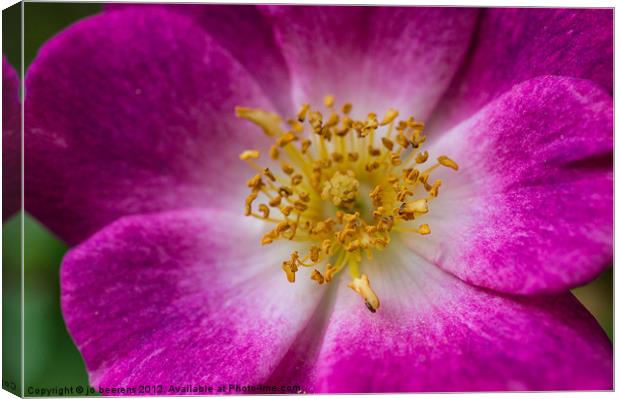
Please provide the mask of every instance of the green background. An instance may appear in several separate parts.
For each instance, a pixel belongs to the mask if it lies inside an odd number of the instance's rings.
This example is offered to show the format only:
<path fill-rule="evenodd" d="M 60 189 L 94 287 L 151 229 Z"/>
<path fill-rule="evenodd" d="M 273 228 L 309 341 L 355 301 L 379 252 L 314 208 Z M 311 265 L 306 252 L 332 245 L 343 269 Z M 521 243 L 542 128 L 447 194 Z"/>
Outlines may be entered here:
<path fill-rule="evenodd" d="M 60 310 L 59 295 L 59 265 L 68 247 L 27 214 L 24 222 L 25 248 L 25 386 L 42 387 L 87 384 L 87 377 L 82 359 L 66 330 Z M 17 215 L 3 224 L 3 264 L 4 292 L 3 323 L 4 377 L 16 375 L 13 370 L 19 357 L 19 332 L 15 322 L 19 320 L 19 310 L 15 307 L 19 302 L 19 216 Z M 50 38 L 75 21 L 100 11 L 102 6 L 96 4 L 26 3 L 24 19 L 25 28 L 24 59 L 26 69 L 42 45 Z M 574 290 L 575 294 L 597 319 L 608 335 L 612 337 L 613 276 L 611 268 L 589 285 Z M 3 11 L 3 51 L 11 63 L 18 68 L 20 59 L 18 39 L 20 11 L 18 6 Z"/>

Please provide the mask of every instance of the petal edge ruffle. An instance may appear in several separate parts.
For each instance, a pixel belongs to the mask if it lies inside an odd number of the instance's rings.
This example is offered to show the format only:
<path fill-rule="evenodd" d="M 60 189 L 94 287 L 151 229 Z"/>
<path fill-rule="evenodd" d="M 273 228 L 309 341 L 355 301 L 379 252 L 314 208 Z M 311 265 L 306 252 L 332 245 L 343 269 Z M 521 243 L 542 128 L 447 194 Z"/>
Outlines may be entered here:
<path fill-rule="evenodd" d="M 160 4 L 156 5 L 117 3 L 106 4 L 106 10 L 115 10 L 130 7 L 163 7 L 187 16 L 193 19 L 202 27 L 248 71 L 255 79 L 257 84 L 265 91 L 280 113 L 291 116 L 293 112 L 290 95 L 290 79 L 288 69 L 279 48 L 276 44 L 271 27 L 254 5 L 230 4 Z"/>
<path fill-rule="evenodd" d="M 473 41 L 474 45 L 465 63 L 448 89 L 433 118 L 429 123 L 434 134 L 440 134 L 477 112 L 480 108 L 517 84 L 538 76 L 557 75 L 593 80 L 611 93 L 613 82 L 613 9 L 509 8 L 489 8 L 482 12 L 478 29 Z"/>
<path fill-rule="evenodd" d="M 312 340 L 313 331 L 297 340 L 300 351 L 291 352 L 285 367 L 280 367 L 270 380 L 274 384 L 292 382 L 300 384 L 310 393 L 433 392 L 584 390 L 611 390 L 613 385 L 613 362 L 612 347 L 606 335 L 583 306 L 569 292 L 557 296 L 513 297 L 474 287 L 441 270 L 415 254 L 404 250 L 388 254 L 365 268 L 382 303 L 381 307 L 374 315 L 367 311 L 356 294 L 346 287 L 346 278 L 339 284 L 337 296 L 327 308 L 334 310 L 325 323 L 320 321 L 312 327 L 323 327 L 320 339 Z"/>
<path fill-rule="evenodd" d="M 368 112 L 384 113 L 389 107 L 394 107 L 404 114 L 413 114 L 419 119 L 425 119 L 431 112 L 459 66 L 466 52 L 477 19 L 477 10 L 472 8 L 378 7 L 346 6 L 286 6 L 274 5 L 261 8 L 270 18 L 291 74 L 294 101 L 299 105 L 303 103 L 321 104 L 324 96 L 333 94 L 339 103 L 352 102 L 354 114 L 364 117 Z"/>
<path fill-rule="evenodd" d="M 433 178 L 443 179 L 442 191 L 423 220 L 431 226 L 432 234 L 423 239 L 409 239 L 411 247 L 431 261 L 468 282 L 504 292 L 526 294 L 564 291 L 592 280 L 611 263 L 613 247 L 613 173 L 612 169 L 613 139 L 613 103 L 609 94 L 590 81 L 560 77 L 540 77 L 518 85 L 446 134 L 428 150 L 434 155 L 447 154 L 461 166 L 458 172 L 442 169 Z"/>
<path fill-rule="evenodd" d="M 266 148 L 269 140 L 249 123 L 235 117 L 234 107 L 241 104 L 273 109 L 253 80 L 235 60 L 190 19 L 161 8 L 134 8 L 100 14 L 80 21 L 46 43 L 29 69 L 26 79 L 27 98 L 25 103 L 27 137 L 25 142 L 26 170 L 26 209 L 54 232 L 71 244 L 79 242 L 105 225 L 124 215 L 177 209 L 194 206 L 242 207 L 247 169 L 237 156 L 245 148 Z"/>
<path fill-rule="evenodd" d="M 321 291 L 309 277 L 290 285 L 280 270 L 279 259 L 287 257 L 286 248 L 263 248 L 258 241 L 264 226 L 261 222 L 215 210 L 196 209 L 181 211 L 121 218 L 70 251 L 63 261 L 61 272 L 61 303 L 67 327 L 83 356 L 93 385 L 97 387 L 163 385 L 167 395 L 178 394 L 167 391 L 170 385 L 255 385 L 264 381 L 284 354 L 298 331 L 302 329 L 321 296 Z"/>

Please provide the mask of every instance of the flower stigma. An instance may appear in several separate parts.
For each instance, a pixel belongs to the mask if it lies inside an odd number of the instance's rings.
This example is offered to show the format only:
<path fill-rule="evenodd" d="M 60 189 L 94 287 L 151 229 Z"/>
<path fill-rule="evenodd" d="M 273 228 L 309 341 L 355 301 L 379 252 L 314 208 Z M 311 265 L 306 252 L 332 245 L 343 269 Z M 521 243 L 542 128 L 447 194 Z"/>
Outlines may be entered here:
<path fill-rule="evenodd" d="M 304 103 L 296 117 L 285 121 L 277 114 L 254 108 L 236 107 L 236 115 L 256 124 L 274 141 L 261 167 L 258 162 L 262 155 L 258 150 L 250 149 L 242 152 L 239 157 L 255 170 L 256 174 L 246 182 L 250 192 L 245 201 L 245 215 L 269 222 L 273 226 L 261 239 L 261 245 L 268 245 L 277 240 L 287 240 L 301 244 L 299 249 L 291 252 L 289 258 L 282 261 L 282 269 L 288 281 L 294 283 L 298 272 L 303 268 L 313 269 L 308 276 L 318 284 L 329 284 L 344 268 L 348 269 L 352 280 L 348 286 L 362 298 L 367 308 L 374 313 L 381 306 L 367 275 L 362 273 L 363 259 L 373 259 L 373 254 L 388 247 L 393 233 L 431 234 L 430 225 L 417 221 L 429 212 L 429 205 L 438 195 L 442 182 L 439 178 L 431 182 L 430 174 L 440 166 L 458 170 L 458 164 L 443 154 L 430 164 L 428 151 L 422 151 L 424 123 L 411 117 L 397 121 L 398 110 L 389 109 L 381 120 L 372 112 L 363 121 L 351 118 L 352 104 L 346 103 L 337 111 L 333 96 L 323 98 L 327 117 Z"/>

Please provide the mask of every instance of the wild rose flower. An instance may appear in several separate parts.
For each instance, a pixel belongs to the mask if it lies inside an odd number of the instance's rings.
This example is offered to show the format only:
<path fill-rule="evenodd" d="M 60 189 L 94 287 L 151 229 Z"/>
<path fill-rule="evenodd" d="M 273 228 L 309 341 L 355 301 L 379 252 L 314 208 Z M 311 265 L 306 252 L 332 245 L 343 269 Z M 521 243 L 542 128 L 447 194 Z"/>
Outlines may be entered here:
<path fill-rule="evenodd" d="M 27 73 L 26 208 L 74 247 L 64 259 L 61 274 L 63 310 L 67 326 L 84 358 L 93 386 L 163 385 L 163 394 L 174 384 L 300 385 L 307 392 L 611 389 L 612 381 L 612 346 L 598 324 L 567 290 L 591 280 L 610 263 L 612 251 L 612 31 L 610 10 L 576 10 L 319 7 L 126 7 L 82 20 L 46 43 Z"/>

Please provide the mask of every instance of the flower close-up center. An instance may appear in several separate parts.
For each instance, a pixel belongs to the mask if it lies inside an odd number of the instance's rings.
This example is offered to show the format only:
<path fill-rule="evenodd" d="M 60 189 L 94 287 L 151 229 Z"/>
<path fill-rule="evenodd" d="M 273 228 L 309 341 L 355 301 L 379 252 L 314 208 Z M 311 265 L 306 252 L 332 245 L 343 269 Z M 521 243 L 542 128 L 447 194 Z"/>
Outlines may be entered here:
<path fill-rule="evenodd" d="M 380 121 L 375 113 L 369 113 L 365 119 L 357 120 L 352 117 L 353 106 L 347 102 L 338 109 L 332 96 L 324 97 L 324 114 L 307 104 L 302 106 L 296 117 L 285 121 L 279 115 L 259 109 L 236 107 L 237 116 L 258 124 L 274 142 L 261 165 L 261 151 L 249 148 L 239 156 L 257 172 L 247 183 L 251 191 L 245 202 L 245 214 L 271 223 L 273 227 L 263 236 L 261 244 L 268 245 L 279 239 L 293 242 L 299 246 L 281 263 L 288 282 L 294 283 L 297 272 L 304 268 L 312 269 L 308 276 L 319 284 L 329 284 L 338 273 L 347 267 L 352 280 L 348 286 L 362 298 L 370 312 L 375 312 L 381 304 L 364 270 L 365 260 L 372 260 L 375 252 L 388 248 L 395 234 L 417 234 L 421 236 L 431 234 L 431 228 L 422 218 L 430 211 L 430 204 L 438 195 L 443 180 L 431 178 L 432 171 L 442 166 L 458 170 L 457 162 L 441 154 L 433 163 L 427 151 L 421 150 L 426 137 L 423 133 L 425 125 L 412 116 L 398 120 L 399 112 L 390 107 Z"/>
<path fill-rule="evenodd" d="M 614 8 L 298 4 L 134 4 L 130 2 L 84 5 L 20 2 L 16 6 L 14 38 L 37 39 L 23 46 L 24 54 L 3 54 L 3 227 L 7 255 L 8 348 L 21 348 L 7 370 L 17 383 L 13 393 L 23 397 L 57 385 L 51 377 L 83 387 L 87 395 L 250 395 L 584 391 L 614 390 L 614 93 Z M 28 357 L 27 343 L 34 348 L 50 348 L 50 356 Z"/>

